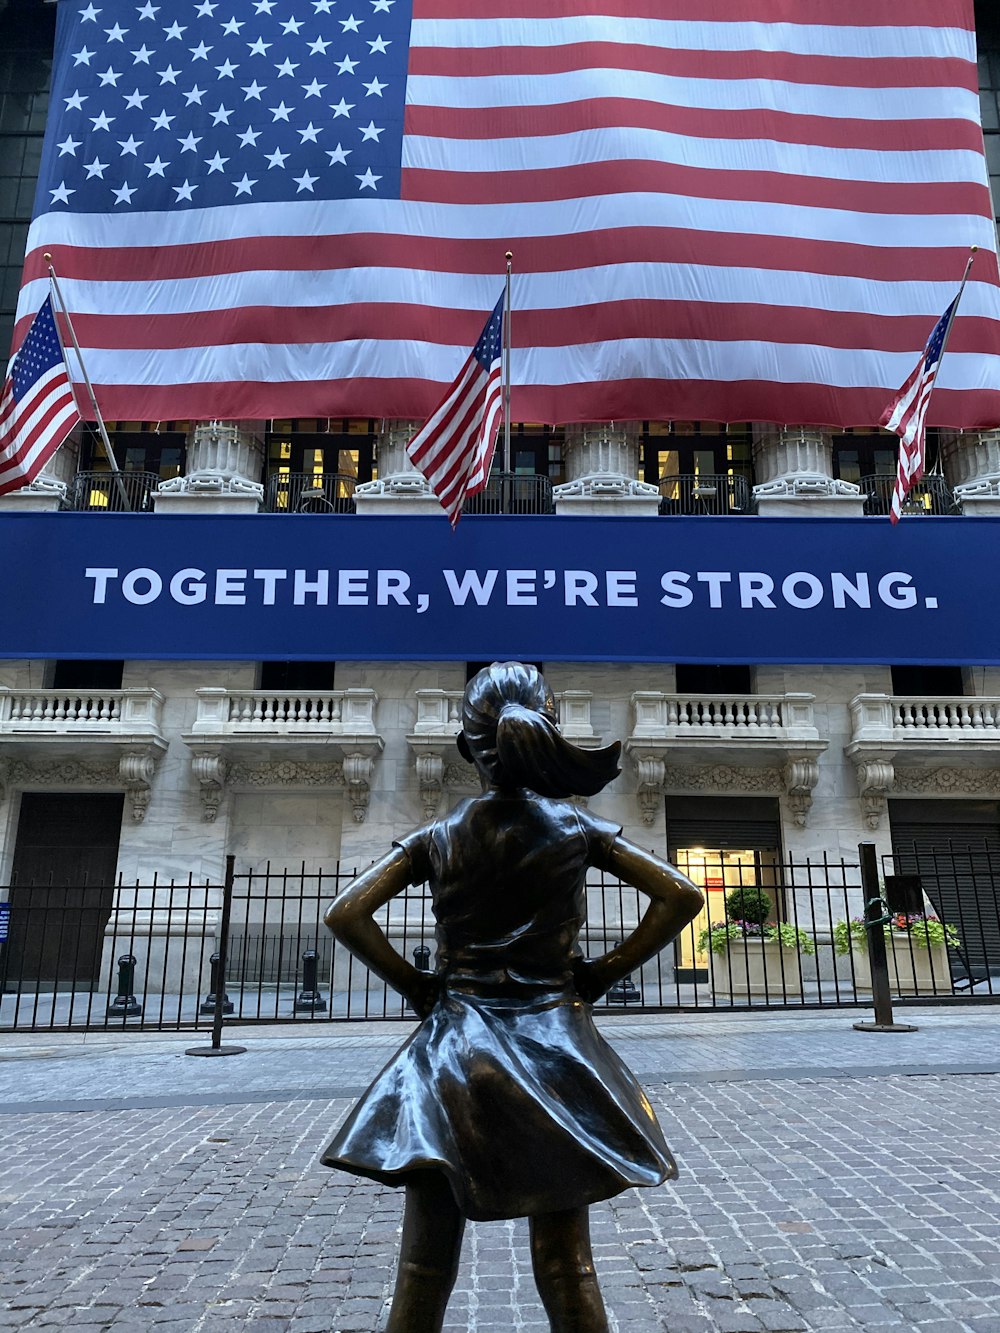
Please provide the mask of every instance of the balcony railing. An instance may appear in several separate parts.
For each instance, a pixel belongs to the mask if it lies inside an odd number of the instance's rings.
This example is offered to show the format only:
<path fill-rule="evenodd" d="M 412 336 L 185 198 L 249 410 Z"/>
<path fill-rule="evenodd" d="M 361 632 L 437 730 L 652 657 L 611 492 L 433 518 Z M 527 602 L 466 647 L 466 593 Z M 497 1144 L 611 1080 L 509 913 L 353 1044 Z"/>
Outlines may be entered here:
<path fill-rule="evenodd" d="M 733 733 L 764 737 L 783 736 L 806 739 L 816 738 L 813 708 L 814 696 L 810 694 L 754 695 L 692 697 L 649 691 L 633 693 L 632 698 L 635 715 L 633 738 L 680 738 L 689 735 L 713 738 L 722 733 Z"/>
<path fill-rule="evenodd" d="M 493 514 L 538 515 L 554 513 L 551 482 L 547 476 L 535 474 L 492 473 L 483 491 L 466 499 L 463 509 L 464 514 Z"/>
<path fill-rule="evenodd" d="M 952 491 L 941 475 L 927 475 L 911 490 L 902 508 L 902 516 L 938 516 L 961 513 Z M 889 514 L 896 479 L 894 475 L 877 475 L 860 478 L 859 484 L 862 494 L 866 496 L 864 514 L 870 516 L 884 516 Z"/>
<path fill-rule="evenodd" d="M 0 736 L 35 735 L 88 736 L 98 732 L 119 733 L 148 732 L 158 735 L 161 731 L 162 696 L 155 690 L 146 688 L 95 691 L 75 690 L 12 690 L 4 688 L 0 690 Z"/>
<path fill-rule="evenodd" d="M 265 511 L 271 513 L 353 514 L 355 510 L 354 495 L 357 478 L 348 474 L 277 473 L 267 479 Z"/>
<path fill-rule="evenodd" d="M 747 478 L 741 475 L 715 474 L 678 474 L 661 478 L 659 482 L 661 515 L 721 515 L 750 513 L 751 508 L 751 487 Z"/>
<path fill-rule="evenodd" d="M 75 511 L 132 512 L 152 512 L 152 496 L 162 478 L 156 473 L 141 471 L 121 471 L 116 474 L 109 471 L 82 471 L 77 474 L 68 496 L 68 507 Z"/>

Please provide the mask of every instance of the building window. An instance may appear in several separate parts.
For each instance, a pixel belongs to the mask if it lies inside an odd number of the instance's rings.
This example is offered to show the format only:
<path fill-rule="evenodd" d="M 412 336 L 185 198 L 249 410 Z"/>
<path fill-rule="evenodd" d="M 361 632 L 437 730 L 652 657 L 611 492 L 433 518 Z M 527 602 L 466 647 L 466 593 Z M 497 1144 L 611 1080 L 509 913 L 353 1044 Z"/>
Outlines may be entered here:
<path fill-rule="evenodd" d="M 739 696 L 752 694 L 754 690 L 752 667 L 748 665 L 728 664 L 724 665 L 701 663 L 679 663 L 676 667 L 675 687 L 676 693 L 690 696 L 713 695 Z"/>
<path fill-rule="evenodd" d="M 105 424 L 118 467 L 125 473 L 148 473 L 158 481 L 168 480 L 182 474 L 185 462 L 189 423 L 176 421 L 164 422 L 111 422 Z M 81 442 L 80 471 L 98 473 L 111 471 L 105 447 L 95 427 L 90 426 Z"/>
<path fill-rule="evenodd" d="M 0 377 L 5 376 L 21 279 L 27 236 L 41 154 L 42 139 L 48 107 L 55 23 L 55 5 L 32 3 L 27 0 L 11 0 L 0 14 Z"/>
<path fill-rule="evenodd" d="M 67 660 L 54 661 L 52 667 L 51 688 L 56 690 L 77 691 L 104 691 L 121 689 L 123 680 L 124 664 L 122 660 Z"/>
<path fill-rule="evenodd" d="M 752 433 L 749 423 L 727 423 L 694 421 L 643 422 L 641 435 L 642 479 L 654 485 L 666 478 L 675 477 L 740 476 L 752 484 Z"/>
<path fill-rule="evenodd" d="M 375 447 L 377 420 L 366 419 L 293 419 L 272 421 L 266 437 L 267 463 L 267 477 L 306 476 L 318 482 L 324 476 L 340 476 L 352 479 L 355 483 L 371 481 L 375 472 Z"/>
<path fill-rule="evenodd" d="M 891 667 L 892 694 L 905 697 L 928 698 L 963 696 L 966 692 L 964 670 L 961 666 L 939 665 L 906 665 Z"/>
<path fill-rule="evenodd" d="M 334 687 L 335 663 L 330 661 L 266 661 L 259 664 L 259 689 L 280 694 L 302 691 L 324 693 L 332 691 Z"/>
<path fill-rule="evenodd" d="M 1000 19 L 996 12 L 994 0 L 978 0 L 975 7 L 979 57 L 979 75 L 981 110 L 988 172 L 995 211 L 1000 209 Z"/>

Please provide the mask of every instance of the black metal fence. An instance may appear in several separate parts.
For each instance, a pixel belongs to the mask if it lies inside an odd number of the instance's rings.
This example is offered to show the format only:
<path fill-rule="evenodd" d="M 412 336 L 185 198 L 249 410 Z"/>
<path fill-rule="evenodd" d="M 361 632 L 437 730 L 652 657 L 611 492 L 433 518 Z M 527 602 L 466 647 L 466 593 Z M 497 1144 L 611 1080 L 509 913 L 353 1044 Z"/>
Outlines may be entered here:
<path fill-rule="evenodd" d="M 404 1002 L 333 940 L 323 925 L 324 910 L 353 877 L 349 871 L 276 870 L 269 867 L 234 876 L 230 932 L 224 974 L 216 960 L 224 888 L 204 882 L 64 886 L 16 884 L 1 892 L 9 907 L 9 936 L 0 946 L 0 1029 L 139 1028 L 187 1030 L 211 1028 L 218 986 L 222 984 L 228 1023 L 320 1022 L 411 1017 Z M 616 987 L 600 1004 L 613 1012 L 870 1007 L 872 988 L 863 922 L 864 900 L 858 863 L 839 861 L 780 862 L 758 853 L 688 854 L 684 867 L 705 889 L 709 907 L 670 947 Z M 912 849 L 885 860 L 885 874 L 905 877 L 911 911 L 886 913 L 884 929 L 892 992 L 899 1002 L 968 1003 L 1000 1001 L 1000 859 L 989 851 Z M 633 888 L 595 870 L 587 887 L 588 913 L 579 941 L 584 954 L 597 956 L 634 929 L 646 902 Z M 420 968 L 433 966 L 434 924 L 427 888 L 418 885 L 382 907 L 377 918 L 396 948 Z"/>

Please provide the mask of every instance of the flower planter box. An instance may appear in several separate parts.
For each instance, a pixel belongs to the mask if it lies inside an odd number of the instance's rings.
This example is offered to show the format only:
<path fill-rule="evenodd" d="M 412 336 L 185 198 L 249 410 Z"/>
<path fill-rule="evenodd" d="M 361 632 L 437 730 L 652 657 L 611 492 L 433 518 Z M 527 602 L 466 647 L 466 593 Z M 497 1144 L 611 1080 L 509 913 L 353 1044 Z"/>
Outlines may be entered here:
<path fill-rule="evenodd" d="M 781 947 L 777 941 L 750 938 L 732 943 L 723 953 L 710 953 L 710 977 L 712 992 L 716 997 L 734 1000 L 757 996 L 779 999 L 788 998 L 801 998 L 803 993 L 799 951 L 795 949 Z"/>
<path fill-rule="evenodd" d="M 928 949 L 911 946 L 907 934 L 901 931 L 897 936 L 887 937 L 886 944 L 890 992 L 899 997 L 930 996 L 954 993 L 946 945 L 935 945 Z M 872 995 L 872 978 L 867 948 L 855 945 L 852 949 L 856 992 L 860 995 Z"/>

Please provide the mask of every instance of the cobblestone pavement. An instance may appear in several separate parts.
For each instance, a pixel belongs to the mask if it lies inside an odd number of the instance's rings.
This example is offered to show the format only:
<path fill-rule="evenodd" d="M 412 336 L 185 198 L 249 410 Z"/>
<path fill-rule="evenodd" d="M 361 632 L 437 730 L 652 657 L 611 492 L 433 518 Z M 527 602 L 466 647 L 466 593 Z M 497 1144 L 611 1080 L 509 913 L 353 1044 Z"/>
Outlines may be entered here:
<path fill-rule="evenodd" d="M 1000 1333 L 1000 1010 L 911 1011 L 919 1033 L 856 1034 L 851 1013 L 606 1018 L 601 1027 L 642 1077 L 682 1169 L 680 1180 L 658 1190 L 629 1192 L 593 1209 L 595 1250 L 613 1328 L 619 1333 L 780 1333 L 795 1330 L 918 1330 L 922 1333 Z M 320 1168 L 316 1156 L 357 1093 L 405 1035 L 405 1026 L 311 1030 L 253 1029 L 225 1037 L 248 1045 L 247 1054 L 223 1060 L 187 1059 L 191 1037 L 138 1034 L 110 1037 L 0 1035 L 0 1328 L 147 1331 L 154 1333 L 375 1333 L 384 1319 L 400 1220 L 400 1193 Z M 478 1333 L 547 1328 L 531 1282 L 524 1222 L 470 1226 L 448 1328 Z"/>

